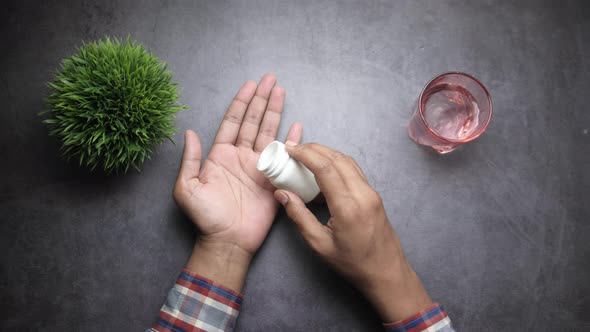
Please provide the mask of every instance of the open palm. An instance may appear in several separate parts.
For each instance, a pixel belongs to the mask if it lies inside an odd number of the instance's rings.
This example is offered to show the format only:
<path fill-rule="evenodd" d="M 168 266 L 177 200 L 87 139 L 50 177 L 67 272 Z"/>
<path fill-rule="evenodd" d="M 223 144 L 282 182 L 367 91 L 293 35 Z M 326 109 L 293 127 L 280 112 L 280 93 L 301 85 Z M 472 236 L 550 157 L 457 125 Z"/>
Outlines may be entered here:
<path fill-rule="evenodd" d="M 201 163 L 202 155 L 201 145 L 198 137 L 192 130 L 185 133 L 185 145 L 181 167 L 174 191 L 174 199 L 199 229 L 203 240 L 233 244 L 252 254 L 260 247 L 270 228 L 278 207 L 273 195 L 274 188 L 266 178 L 256 170 L 256 164 L 262 150 L 276 138 L 285 97 L 284 88 L 276 86 L 276 78 L 272 75 L 268 74 L 263 77 L 258 85 L 252 81 L 246 82 L 236 95 L 225 115 L 207 159 Z M 287 140 L 300 143 L 302 127 L 296 123 L 290 128 Z"/>

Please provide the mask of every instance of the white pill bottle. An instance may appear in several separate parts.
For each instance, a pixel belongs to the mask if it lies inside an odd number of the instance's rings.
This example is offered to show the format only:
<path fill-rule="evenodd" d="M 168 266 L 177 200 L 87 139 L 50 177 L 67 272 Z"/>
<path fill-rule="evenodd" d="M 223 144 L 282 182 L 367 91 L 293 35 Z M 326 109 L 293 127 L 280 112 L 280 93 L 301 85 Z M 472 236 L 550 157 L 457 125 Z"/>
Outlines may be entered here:
<path fill-rule="evenodd" d="M 296 194 L 306 203 L 314 199 L 320 192 L 314 174 L 302 164 L 289 156 L 282 142 L 274 141 L 263 150 L 257 163 L 257 169 L 267 177 L 274 186 L 280 189 L 284 189 L 292 192 Z"/>

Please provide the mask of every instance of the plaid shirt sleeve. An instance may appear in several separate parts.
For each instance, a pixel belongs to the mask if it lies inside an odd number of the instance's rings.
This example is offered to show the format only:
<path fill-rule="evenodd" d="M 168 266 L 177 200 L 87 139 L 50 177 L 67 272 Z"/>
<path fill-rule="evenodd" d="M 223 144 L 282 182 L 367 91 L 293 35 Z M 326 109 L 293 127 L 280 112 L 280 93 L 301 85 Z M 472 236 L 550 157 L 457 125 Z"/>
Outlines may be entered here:
<path fill-rule="evenodd" d="M 154 325 L 145 332 L 185 332 L 208 331 L 232 331 L 243 300 L 243 296 L 211 280 L 190 272 L 185 269 L 180 274 L 174 286 L 169 293 L 166 301 L 162 307 Z"/>
<path fill-rule="evenodd" d="M 452 326 L 449 318 L 441 305 L 437 304 L 433 304 L 432 306 L 405 319 L 394 323 L 384 324 L 385 330 L 387 332 L 453 332 L 455 331 Z"/>

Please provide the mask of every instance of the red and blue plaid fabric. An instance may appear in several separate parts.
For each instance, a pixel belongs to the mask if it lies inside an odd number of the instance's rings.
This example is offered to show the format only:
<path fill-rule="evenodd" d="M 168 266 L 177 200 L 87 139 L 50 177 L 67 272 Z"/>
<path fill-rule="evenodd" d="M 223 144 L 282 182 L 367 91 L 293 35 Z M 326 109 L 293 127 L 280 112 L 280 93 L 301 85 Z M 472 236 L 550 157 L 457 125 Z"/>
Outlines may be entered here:
<path fill-rule="evenodd" d="M 405 319 L 394 323 L 384 324 L 385 330 L 387 332 L 452 332 L 454 331 L 449 318 L 441 305 L 437 304 L 433 304 L 432 306 Z"/>
<path fill-rule="evenodd" d="M 211 280 L 185 270 L 179 275 L 175 285 L 169 293 L 166 302 L 162 307 L 158 317 L 152 327 L 145 332 L 186 332 L 207 331 L 220 332 L 233 330 L 243 300 L 243 296 Z M 442 307 L 438 303 L 404 320 L 384 325 L 386 332 L 454 332 L 450 320 Z"/>
<path fill-rule="evenodd" d="M 184 270 L 179 275 L 175 285 L 169 293 L 167 299 L 151 329 L 145 332 L 185 332 L 208 331 L 229 331 L 233 330 L 243 300 L 243 296 L 211 280 Z"/>

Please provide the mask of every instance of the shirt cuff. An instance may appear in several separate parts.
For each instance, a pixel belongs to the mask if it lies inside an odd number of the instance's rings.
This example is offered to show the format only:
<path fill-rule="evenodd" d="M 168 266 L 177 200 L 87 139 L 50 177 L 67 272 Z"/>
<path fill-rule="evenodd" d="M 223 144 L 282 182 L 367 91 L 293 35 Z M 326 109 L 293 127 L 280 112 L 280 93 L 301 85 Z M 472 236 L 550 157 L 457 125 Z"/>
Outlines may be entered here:
<path fill-rule="evenodd" d="M 180 274 L 174 286 L 169 293 L 166 301 L 151 329 L 160 332 L 201 331 L 232 331 L 234 327 L 243 299 L 243 295 L 225 287 L 216 282 L 184 269 Z"/>
<path fill-rule="evenodd" d="M 392 323 L 383 324 L 386 332 L 418 332 L 422 331 L 437 332 L 451 332 L 455 330 L 452 327 L 451 322 L 443 307 L 437 303 L 403 320 Z"/>

